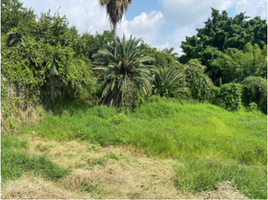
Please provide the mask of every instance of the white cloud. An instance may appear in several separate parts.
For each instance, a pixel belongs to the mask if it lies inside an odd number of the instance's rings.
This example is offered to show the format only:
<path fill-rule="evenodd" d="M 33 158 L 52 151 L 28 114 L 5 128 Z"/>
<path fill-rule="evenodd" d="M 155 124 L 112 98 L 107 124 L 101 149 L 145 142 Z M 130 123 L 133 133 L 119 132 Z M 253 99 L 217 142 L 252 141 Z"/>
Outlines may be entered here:
<path fill-rule="evenodd" d="M 259 1 L 253 0 L 241 0 L 236 4 L 235 11 L 235 15 L 239 14 L 242 12 L 246 12 L 246 14 L 244 15 L 254 18 L 254 16 L 261 16 L 262 19 L 267 19 L 267 0 L 257 0 Z"/>
<path fill-rule="evenodd" d="M 163 14 L 159 11 L 153 11 L 148 14 L 144 13 L 144 12 L 130 21 L 126 20 L 124 16 L 121 23 L 118 27 L 118 36 L 122 36 L 124 32 L 127 38 L 128 37 L 132 34 L 136 37 L 142 37 L 145 42 L 149 44 L 153 44 L 157 38 L 159 31 L 164 23 L 164 18 Z"/>
<path fill-rule="evenodd" d="M 211 17 L 211 11 L 210 7 L 212 7 L 219 10 L 226 10 L 234 6 L 238 0 L 162 0 L 165 12 L 164 13 L 167 17 L 168 21 L 172 21 L 174 23 L 181 26 L 188 26 L 200 24 L 204 22 L 210 17 Z"/>
<path fill-rule="evenodd" d="M 47 12 L 50 8 L 53 15 L 60 7 L 59 12 L 61 16 L 66 15 L 70 25 L 72 26 L 76 26 L 79 31 L 82 32 L 92 30 L 93 35 L 96 31 L 101 32 L 104 30 L 110 29 L 110 24 L 106 16 L 106 12 L 104 8 L 101 8 L 100 4 L 99 4 L 98 0 L 56 0 L 58 1 L 50 0 L 37 1 L 35 0 L 24 0 L 24 6 L 31 7 L 35 9 L 35 13 L 39 15 L 42 12 Z"/>

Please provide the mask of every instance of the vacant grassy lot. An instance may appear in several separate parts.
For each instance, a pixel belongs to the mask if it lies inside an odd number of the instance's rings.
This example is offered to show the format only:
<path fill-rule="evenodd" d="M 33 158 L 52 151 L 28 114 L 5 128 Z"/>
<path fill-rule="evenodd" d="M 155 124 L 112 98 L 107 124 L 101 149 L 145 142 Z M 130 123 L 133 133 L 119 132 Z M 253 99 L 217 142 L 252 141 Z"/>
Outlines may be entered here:
<path fill-rule="evenodd" d="M 171 99 L 165 100 L 157 97 L 153 97 L 133 113 L 124 113 L 118 114 L 116 109 L 103 106 L 89 107 L 86 103 L 60 102 L 54 105 L 53 114 L 48 114 L 38 125 L 23 127 L 19 132 L 17 137 L 10 137 L 2 136 L 2 192 L 5 198 L 14 193 L 13 198 L 19 198 L 15 194 L 23 196 L 18 185 L 26 184 L 29 189 L 24 195 L 37 198 L 47 194 L 40 194 L 34 197 L 34 189 L 30 187 L 29 180 L 36 182 L 36 187 L 47 187 L 43 190 L 51 193 L 51 198 L 57 198 L 53 194 L 56 189 L 60 199 L 60 194 L 66 194 L 66 198 L 250 198 L 267 199 L 267 116 L 258 112 L 246 112 L 248 111 L 230 112 L 209 104 L 183 104 Z M 225 189 L 225 193 L 221 191 Z"/>

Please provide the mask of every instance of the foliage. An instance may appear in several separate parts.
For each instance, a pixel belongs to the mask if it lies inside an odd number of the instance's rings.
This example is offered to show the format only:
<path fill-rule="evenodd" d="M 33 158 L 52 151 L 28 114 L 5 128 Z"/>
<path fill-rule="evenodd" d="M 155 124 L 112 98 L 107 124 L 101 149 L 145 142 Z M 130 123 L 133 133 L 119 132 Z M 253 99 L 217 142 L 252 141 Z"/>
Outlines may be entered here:
<path fill-rule="evenodd" d="M 90 98 L 94 90 L 94 78 L 91 77 L 92 72 L 91 61 L 75 47 L 87 44 L 85 40 L 81 38 L 75 27 L 68 28 L 68 22 L 65 16 L 61 17 L 58 12 L 51 16 L 50 11 L 46 13 L 42 13 L 40 18 L 36 17 L 31 9 L 29 10 L 23 7 L 23 4 L 15 0 L 1 1 L 2 18 L 1 51 L 1 95 L 2 99 L 1 104 L 1 110 L 3 115 L 2 124 L 3 131 L 7 132 L 14 132 L 24 119 L 24 124 L 39 118 L 32 116 L 36 114 L 32 110 L 38 103 L 42 103 L 46 109 L 53 101 L 56 96 L 75 98 Z"/>
<path fill-rule="evenodd" d="M 175 58 L 175 56 L 178 56 L 178 53 L 174 52 L 176 53 L 171 53 L 174 51 L 174 47 L 173 47 L 169 49 L 167 48 L 163 49 L 162 52 L 164 53 L 171 54 L 169 55 Z"/>
<path fill-rule="evenodd" d="M 246 77 L 251 76 L 260 76 L 267 79 L 267 45 L 261 50 L 256 43 L 253 47 L 250 42 L 245 45 L 244 51 L 240 51 L 233 48 L 227 49 L 224 53 L 220 53 L 220 56 L 214 61 L 214 65 L 220 70 L 222 71 L 222 83 L 227 83 L 235 81 L 239 82 L 243 81 Z"/>
<path fill-rule="evenodd" d="M 250 106 L 253 102 L 256 103 L 259 108 L 265 113 L 267 113 L 267 79 L 266 79 L 259 77 L 250 77 L 252 76 L 248 77 L 242 82 L 243 86 L 243 93 L 242 98 L 245 105 L 246 106 Z"/>
<path fill-rule="evenodd" d="M 214 104 L 215 104 L 228 110 L 233 111 L 238 110 L 241 108 L 242 102 L 242 98 L 241 100 L 242 94 L 242 86 L 241 84 L 231 83 L 227 83 L 229 84 L 224 84 L 220 89 L 219 93 L 217 95 L 215 101 L 214 99 Z"/>
<path fill-rule="evenodd" d="M 185 85 L 185 75 L 179 71 L 177 71 L 173 68 L 163 67 L 156 67 L 156 68 L 152 70 L 153 74 L 153 81 L 152 81 L 154 93 L 159 94 L 162 98 L 165 94 L 165 96 L 178 97 L 182 98 L 188 96 L 189 92 L 189 90 Z"/>
<path fill-rule="evenodd" d="M 198 101 L 203 101 L 212 99 L 215 95 L 214 86 L 210 78 L 205 74 L 204 73 L 205 68 L 206 70 L 206 66 L 201 65 L 201 63 L 196 59 L 194 59 L 189 61 L 186 65 L 183 65 L 179 68 L 183 68 L 182 69 L 186 75 L 186 86 L 190 88 L 191 89 L 193 98 L 200 100 Z"/>
<path fill-rule="evenodd" d="M 145 56 L 150 56 L 154 58 L 155 58 L 155 60 L 154 65 L 158 67 L 164 67 L 164 66 L 176 68 L 178 67 L 178 63 L 175 58 L 174 56 L 178 54 L 176 53 L 172 53 L 173 49 L 174 48 L 169 49 L 165 49 L 161 51 L 160 51 L 155 48 L 150 47 L 148 44 L 144 43 L 143 42 L 140 46 L 140 50 L 143 51 Z"/>
<path fill-rule="evenodd" d="M 147 56 L 143 56 L 143 51 L 139 51 L 138 45 L 141 39 L 132 38 L 132 35 L 129 40 L 126 40 L 125 36 L 120 40 L 118 37 L 116 41 L 116 46 L 118 50 L 117 57 L 113 57 L 113 50 L 112 46 L 106 46 L 106 49 L 100 51 L 96 54 L 93 55 L 95 68 L 94 70 L 104 70 L 103 80 L 102 93 L 103 103 L 110 105 L 115 105 L 119 107 L 126 105 L 132 106 L 131 105 L 139 96 L 148 94 L 151 92 L 151 74 L 150 70 L 151 66 L 143 63 L 148 62 L 154 61 L 154 59 Z"/>
<path fill-rule="evenodd" d="M 103 30 L 105 31 L 101 34 L 100 35 L 97 31 L 95 35 L 91 35 L 90 32 L 86 32 L 82 34 L 80 38 L 73 44 L 76 46 L 72 47 L 75 49 L 77 55 L 82 54 L 89 59 L 93 61 L 93 57 L 92 59 L 93 54 L 97 53 L 98 51 L 98 50 L 102 49 L 107 45 L 111 44 L 113 40 L 113 32 L 107 30 Z"/>
<path fill-rule="evenodd" d="M 253 19 L 247 20 L 249 17 L 245 17 L 245 13 L 241 13 L 237 15 L 233 18 L 228 17 L 227 11 L 223 11 L 221 15 L 218 10 L 212 8 L 212 13 L 211 17 L 205 23 L 205 27 L 203 28 L 197 29 L 198 34 L 191 37 L 186 37 L 186 41 L 182 43 L 181 47 L 185 55 L 179 58 L 180 63 L 186 63 L 190 60 L 196 58 L 200 60 L 202 64 L 208 66 L 206 73 L 212 78 L 214 82 L 218 79 L 221 74 L 218 70 L 218 68 L 214 68 L 212 64 L 213 60 L 217 58 L 221 54 L 219 53 L 229 48 L 235 48 L 241 51 L 249 41 L 254 45 L 258 44 L 261 49 L 266 45 L 267 41 L 267 25 L 266 20 L 261 20 L 260 16 Z"/>
<path fill-rule="evenodd" d="M 17 0 L 2 0 L 1 3 L 1 33 L 7 34 L 5 33 L 7 33 L 12 29 L 21 27 L 21 25 L 26 23 L 28 21 L 27 20 L 35 18 L 37 16 L 34 14 L 34 10 L 22 7 L 23 5 L 24 4 Z"/>

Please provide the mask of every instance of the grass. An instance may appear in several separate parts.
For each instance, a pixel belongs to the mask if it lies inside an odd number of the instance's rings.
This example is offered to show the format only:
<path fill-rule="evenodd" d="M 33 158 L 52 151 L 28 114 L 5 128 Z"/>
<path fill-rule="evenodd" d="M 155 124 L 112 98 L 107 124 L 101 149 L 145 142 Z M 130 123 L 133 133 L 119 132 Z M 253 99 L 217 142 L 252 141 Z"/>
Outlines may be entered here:
<path fill-rule="evenodd" d="M 194 193 L 209 190 L 213 190 L 217 189 L 218 184 L 224 181 L 233 181 L 237 188 L 242 192 L 248 197 L 252 199 L 258 198 L 259 199 L 267 199 L 267 178 L 259 178 L 262 177 L 266 177 L 267 173 L 267 169 L 266 166 L 254 166 L 242 165 L 237 163 L 231 162 L 227 162 L 212 160 L 192 160 L 187 162 L 186 162 L 184 166 L 180 166 L 176 167 L 176 173 L 177 177 L 176 182 L 176 186 L 181 189 L 189 192 Z"/>
<path fill-rule="evenodd" d="M 171 158 L 183 163 L 182 167 L 175 167 L 176 175 L 175 184 L 177 188 L 194 193 L 206 190 L 215 189 L 221 181 L 233 180 L 237 187 L 246 195 L 251 198 L 267 198 L 267 133 L 267 116 L 259 112 L 249 112 L 245 109 L 237 112 L 230 112 L 210 104 L 198 104 L 180 103 L 172 99 L 161 99 L 153 96 L 146 104 L 140 106 L 135 113 L 124 113 L 118 114 L 116 108 L 103 106 L 91 107 L 85 103 L 71 102 L 64 101 L 54 104 L 53 115 L 48 114 L 38 126 L 24 126 L 19 133 L 56 141 L 86 141 L 104 147 L 111 145 L 120 145 L 131 146 L 141 150 L 149 156 L 156 156 L 160 158 Z M 114 159 L 106 156 L 88 160 L 89 164 L 105 166 L 108 159 Z M 45 152 L 50 152 L 38 145 L 37 150 Z M 83 165 L 75 165 L 80 169 Z"/>
<path fill-rule="evenodd" d="M 27 148 L 28 144 L 27 139 L 21 138 L 23 139 L 15 138 L 17 137 L 7 136 L 1 135 L 1 146 L 2 144 L 1 159 L 2 163 L 1 168 L 1 176 L 4 183 L 8 180 L 15 180 L 21 177 L 25 171 L 33 171 L 37 175 L 41 175 L 47 179 L 52 181 L 56 181 L 68 175 L 69 171 L 63 168 L 59 167 L 43 156 L 33 156 L 31 157 L 25 153 L 22 152 Z"/>

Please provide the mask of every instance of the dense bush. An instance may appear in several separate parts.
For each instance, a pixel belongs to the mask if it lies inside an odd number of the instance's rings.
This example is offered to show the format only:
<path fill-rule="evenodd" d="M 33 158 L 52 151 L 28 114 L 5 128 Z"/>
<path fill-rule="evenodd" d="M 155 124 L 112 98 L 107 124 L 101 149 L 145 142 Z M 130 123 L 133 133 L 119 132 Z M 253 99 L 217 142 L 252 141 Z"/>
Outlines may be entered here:
<path fill-rule="evenodd" d="M 188 61 L 187 65 L 184 65 L 183 69 L 186 75 L 186 86 L 190 88 L 191 89 L 193 98 L 197 99 L 200 101 L 208 100 L 212 99 L 215 95 L 214 86 L 210 78 L 205 74 L 204 73 L 205 68 L 206 70 L 206 66 L 202 66 L 200 62 L 196 59 L 195 59 Z"/>
<path fill-rule="evenodd" d="M 267 79 L 266 79 L 259 77 L 248 77 L 242 82 L 243 86 L 243 92 L 242 99 L 245 105 L 245 106 L 249 106 L 249 104 L 255 102 L 260 110 L 261 110 L 266 113 L 267 113 Z"/>
<path fill-rule="evenodd" d="M 233 111 L 238 110 L 241 108 L 242 102 L 241 95 L 242 97 L 242 85 L 240 84 L 233 83 L 223 84 L 215 98 L 214 103 L 215 104 L 228 110 Z"/>
<path fill-rule="evenodd" d="M 234 81 L 239 82 L 243 81 L 246 77 L 251 76 L 260 76 L 267 79 L 267 45 L 262 50 L 256 43 L 254 46 L 247 42 L 243 51 L 233 48 L 227 49 L 223 54 L 221 51 L 219 58 L 214 61 L 213 63 L 216 68 L 221 71 L 222 75 L 222 83 L 229 83 Z"/>

